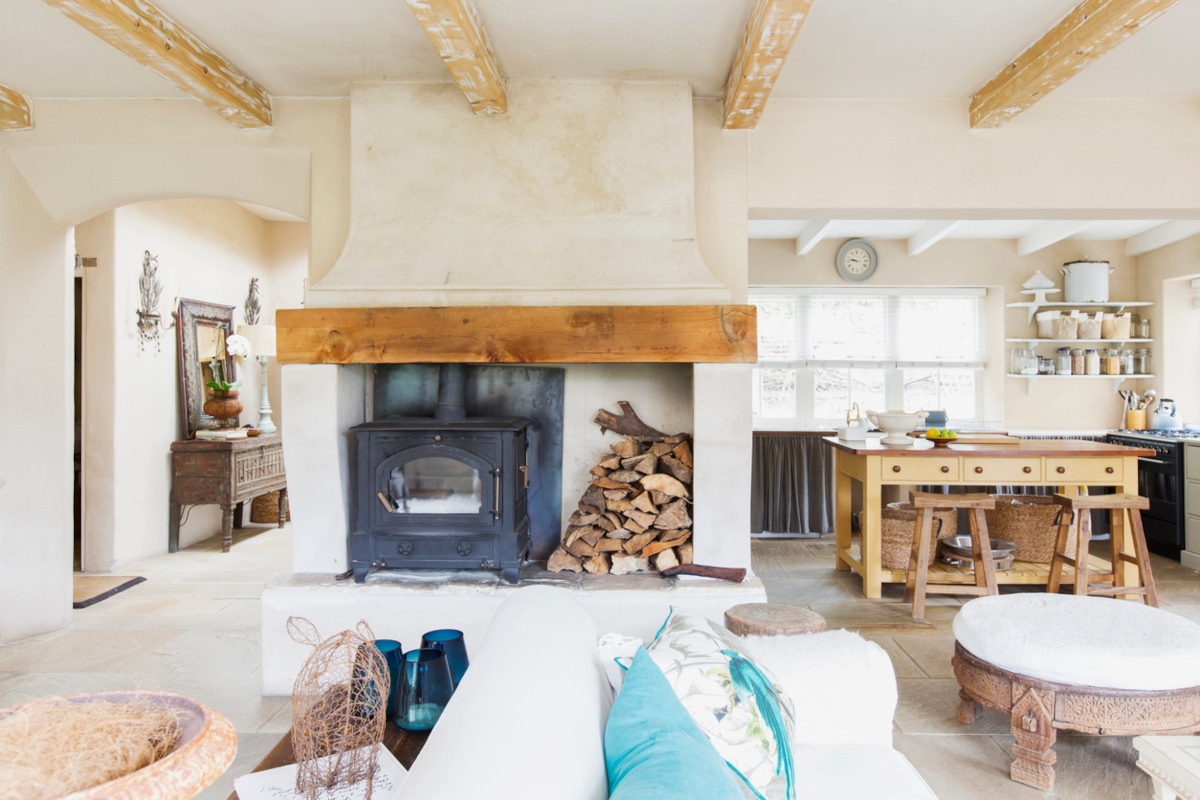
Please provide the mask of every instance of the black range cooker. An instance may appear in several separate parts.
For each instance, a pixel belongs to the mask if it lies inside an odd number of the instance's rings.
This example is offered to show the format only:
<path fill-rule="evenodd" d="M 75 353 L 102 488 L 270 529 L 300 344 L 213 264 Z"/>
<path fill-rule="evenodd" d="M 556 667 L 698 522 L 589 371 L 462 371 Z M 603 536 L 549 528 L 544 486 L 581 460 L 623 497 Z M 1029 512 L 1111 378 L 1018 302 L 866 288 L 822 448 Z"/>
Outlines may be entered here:
<path fill-rule="evenodd" d="M 1186 516 L 1185 498 L 1186 492 L 1184 445 L 1187 440 L 1200 440 L 1200 433 L 1183 430 L 1158 430 L 1136 431 L 1122 430 L 1108 434 L 1108 443 L 1152 449 L 1156 454 L 1151 457 L 1138 457 L 1139 494 L 1150 499 L 1150 508 L 1142 514 L 1148 547 L 1153 552 L 1178 561 L 1185 542 Z"/>

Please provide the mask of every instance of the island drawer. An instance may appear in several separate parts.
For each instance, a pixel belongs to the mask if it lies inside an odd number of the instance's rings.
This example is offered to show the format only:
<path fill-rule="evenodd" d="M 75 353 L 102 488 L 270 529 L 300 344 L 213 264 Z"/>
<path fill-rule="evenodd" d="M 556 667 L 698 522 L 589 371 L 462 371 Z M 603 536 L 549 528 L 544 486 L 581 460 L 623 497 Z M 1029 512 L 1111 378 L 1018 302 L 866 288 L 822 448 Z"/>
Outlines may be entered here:
<path fill-rule="evenodd" d="M 1021 458 L 1009 457 L 963 457 L 964 480 L 978 479 L 988 484 L 1012 484 L 1019 485 L 1023 482 L 1040 481 L 1042 477 L 1042 468 L 1041 459 L 1036 457 Z"/>
<path fill-rule="evenodd" d="M 889 482 L 921 483 L 925 482 L 934 483 L 957 482 L 961 477 L 958 457 L 945 458 L 919 456 L 921 457 L 881 457 L 882 469 L 882 481 Z"/>
<path fill-rule="evenodd" d="M 1101 484 L 1110 483 L 1114 485 L 1123 483 L 1123 460 L 1119 458 L 1089 457 L 1077 458 L 1046 458 L 1046 480 L 1050 482 L 1059 481 L 1066 483 L 1084 482 Z"/>

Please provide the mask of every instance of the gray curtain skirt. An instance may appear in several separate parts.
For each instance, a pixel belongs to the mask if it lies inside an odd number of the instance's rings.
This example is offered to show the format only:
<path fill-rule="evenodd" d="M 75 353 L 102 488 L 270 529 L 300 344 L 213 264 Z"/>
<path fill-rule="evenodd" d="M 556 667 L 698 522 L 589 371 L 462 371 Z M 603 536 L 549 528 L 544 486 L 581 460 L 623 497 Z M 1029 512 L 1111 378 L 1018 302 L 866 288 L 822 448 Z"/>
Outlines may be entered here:
<path fill-rule="evenodd" d="M 821 435 L 755 432 L 753 439 L 751 531 L 757 533 L 816 535 L 833 531 L 835 480 L 833 453 L 823 444 Z"/>

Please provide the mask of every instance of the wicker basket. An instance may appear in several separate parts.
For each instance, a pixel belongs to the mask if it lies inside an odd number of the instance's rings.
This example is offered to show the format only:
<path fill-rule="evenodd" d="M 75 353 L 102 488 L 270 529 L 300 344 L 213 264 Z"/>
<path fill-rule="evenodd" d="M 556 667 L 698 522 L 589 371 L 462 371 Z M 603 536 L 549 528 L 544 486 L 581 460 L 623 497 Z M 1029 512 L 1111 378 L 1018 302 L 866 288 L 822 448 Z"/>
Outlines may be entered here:
<path fill-rule="evenodd" d="M 251 521 L 255 523 L 278 524 L 279 518 L 278 502 L 279 498 L 279 492 L 271 492 L 264 495 L 260 495 L 253 500 L 251 508 Z M 290 503 L 286 510 L 286 520 L 290 522 Z"/>
<path fill-rule="evenodd" d="M 995 495 L 996 504 L 994 509 L 985 512 L 990 538 L 1014 542 L 1017 546 L 1014 556 L 1019 561 L 1047 564 L 1051 562 L 1057 535 L 1056 520 L 1059 508 L 1050 496 L 1026 495 Z M 1072 523 L 1068 539 L 1067 552 L 1073 554 L 1076 544 L 1078 521 Z"/>
<path fill-rule="evenodd" d="M 881 510 L 881 562 L 884 569 L 894 569 L 907 570 L 910 562 L 917 514 L 911 503 L 892 503 Z M 957 511 L 951 509 L 945 510 L 934 510 L 934 533 L 938 540 L 946 539 L 957 534 Z M 931 564 L 936 554 L 937 547 L 932 547 L 927 562 Z M 939 519 L 941 523 L 939 530 L 938 523 Z"/>

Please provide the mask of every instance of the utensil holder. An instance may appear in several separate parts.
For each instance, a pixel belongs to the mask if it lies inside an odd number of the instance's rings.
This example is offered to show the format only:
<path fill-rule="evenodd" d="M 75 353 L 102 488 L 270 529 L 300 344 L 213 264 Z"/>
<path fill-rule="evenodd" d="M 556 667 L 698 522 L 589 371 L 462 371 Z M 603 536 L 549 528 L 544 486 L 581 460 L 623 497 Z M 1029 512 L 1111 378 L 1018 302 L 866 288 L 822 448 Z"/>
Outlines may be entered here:
<path fill-rule="evenodd" d="M 1139 410 L 1125 409 L 1125 430 L 1147 430 L 1146 419 L 1147 413 L 1145 409 Z"/>

